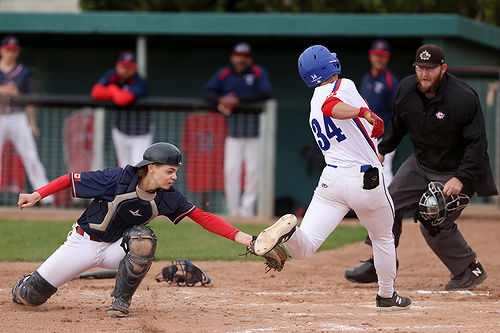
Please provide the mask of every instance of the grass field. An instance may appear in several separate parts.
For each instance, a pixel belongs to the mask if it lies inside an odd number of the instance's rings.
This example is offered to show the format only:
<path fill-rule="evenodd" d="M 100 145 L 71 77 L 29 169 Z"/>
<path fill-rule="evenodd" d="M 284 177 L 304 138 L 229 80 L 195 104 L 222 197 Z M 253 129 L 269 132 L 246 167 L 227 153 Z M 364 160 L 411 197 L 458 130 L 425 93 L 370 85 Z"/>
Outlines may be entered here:
<path fill-rule="evenodd" d="M 181 222 L 178 226 L 164 220 L 157 220 L 150 224 L 159 239 L 156 255 L 156 260 L 168 260 L 188 258 L 192 260 L 245 260 L 243 246 L 203 230 L 198 224 L 188 221 Z M 43 261 L 62 244 L 71 228 L 73 222 L 33 221 L 22 220 L 22 221 L 0 219 L 0 261 Z M 338 248 L 346 244 L 362 240 L 366 235 L 365 229 L 358 226 L 339 226 L 319 250 Z M 264 225 L 246 224 L 235 224 L 240 230 L 256 235 L 267 226 Z M 257 259 L 249 255 L 248 260 L 256 260 Z"/>

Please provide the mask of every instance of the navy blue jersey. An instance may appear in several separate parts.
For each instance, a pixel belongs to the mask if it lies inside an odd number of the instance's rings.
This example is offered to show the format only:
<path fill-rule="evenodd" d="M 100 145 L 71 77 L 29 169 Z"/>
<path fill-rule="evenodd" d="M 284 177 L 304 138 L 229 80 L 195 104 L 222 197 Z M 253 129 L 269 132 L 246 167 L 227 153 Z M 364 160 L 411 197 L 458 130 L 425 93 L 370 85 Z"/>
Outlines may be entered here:
<path fill-rule="evenodd" d="M 119 168 L 109 168 L 104 170 L 75 173 L 71 173 L 71 184 L 73 196 L 80 198 L 90 198 L 94 199 L 84 213 L 80 217 L 77 222 L 91 237 L 107 242 L 113 242 L 122 237 L 124 231 L 135 225 L 146 224 L 159 215 L 163 215 L 169 218 L 173 223 L 177 224 L 188 214 L 194 210 L 195 206 L 186 199 L 183 194 L 178 191 L 173 187 L 166 191 L 161 189 L 153 193 L 143 191 L 137 187 L 139 179 L 136 168 L 129 165 L 125 169 Z"/>
<path fill-rule="evenodd" d="M 231 66 L 227 66 L 219 69 L 211 79 L 206 84 L 204 88 L 205 97 L 215 102 L 217 98 L 228 94 L 233 93 L 238 97 L 241 103 L 246 103 L 263 101 L 269 99 L 272 94 L 272 88 L 266 70 L 260 66 L 254 65 L 241 75 L 234 72 Z M 257 137 L 259 134 L 259 115 L 253 114 L 236 114 L 229 115 L 228 120 L 229 137 Z"/>
<path fill-rule="evenodd" d="M 31 76 L 31 71 L 22 64 L 16 64 L 14 68 L 10 72 L 6 73 L 0 70 L 0 85 L 11 84 L 16 86 L 20 94 L 33 94 L 33 84 Z M 6 106 L 2 105 L 0 108 L 0 113 L 4 113 L 19 112 L 24 110 L 24 107 L 14 106 Z"/>
<path fill-rule="evenodd" d="M 386 126 L 391 119 L 393 106 L 398 80 L 391 71 L 387 70 L 374 77 L 369 73 L 367 73 L 363 76 L 360 88 L 360 95 L 367 101 L 369 108 L 373 111 L 384 121 Z"/>
<path fill-rule="evenodd" d="M 115 127 L 119 129 L 122 132 L 129 135 L 142 135 L 150 133 L 151 129 L 151 116 L 149 111 L 137 111 L 124 109 L 115 111 Z M 130 92 L 138 99 L 147 95 L 148 91 L 148 86 L 147 81 L 137 74 L 132 78 L 121 83 L 119 77 L 117 74 L 115 69 L 109 69 L 97 83 L 106 86 L 110 84 L 114 84 L 118 86 L 122 89 Z"/>

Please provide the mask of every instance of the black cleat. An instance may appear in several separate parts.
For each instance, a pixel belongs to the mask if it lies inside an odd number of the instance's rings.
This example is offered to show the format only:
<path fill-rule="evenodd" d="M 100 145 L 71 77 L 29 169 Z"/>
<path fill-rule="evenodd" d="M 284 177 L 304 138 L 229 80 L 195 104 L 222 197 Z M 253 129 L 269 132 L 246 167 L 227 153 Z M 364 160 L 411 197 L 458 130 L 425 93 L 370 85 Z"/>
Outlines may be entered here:
<path fill-rule="evenodd" d="M 345 278 L 351 282 L 360 283 L 373 283 L 378 281 L 373 258 L 371 258 L 365 261 L 361 265 L 350 270 L 345 270 Z"/>
<path fill-rule="evenodd" d="M 394 291 L 393 296 L 389 298 L 383 298 L 378 295 L 377 294 L 376 300 L 376 304 L 377 310 L 382 311 L 389 311 L 396 310 L 405 309 L 409 308 L 411 303 L 412 303 L 410 298 L 397 295 L 396 291 Z"/>
<path fill-rule="evenodd" d="M 475 258 L 472 263 L 460 274 L 454 277 L 446 284 L 445 289 L 449 291 L 458 290 L 472 290 L 476 286 L 484 281 L 488 277 L 482 266 Z"/>

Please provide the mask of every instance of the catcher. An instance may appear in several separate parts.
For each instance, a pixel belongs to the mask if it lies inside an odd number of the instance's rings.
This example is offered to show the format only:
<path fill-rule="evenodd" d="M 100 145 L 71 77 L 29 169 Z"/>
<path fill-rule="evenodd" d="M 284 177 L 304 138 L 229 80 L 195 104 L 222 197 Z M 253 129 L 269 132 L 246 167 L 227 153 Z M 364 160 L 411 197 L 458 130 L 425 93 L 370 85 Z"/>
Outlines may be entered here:
<path fill-rule="evenodd" d="M 186 216 L 209 231 L 244 245 L 253 253 L 254 237 L 235 228 L 219 217 L 197 208 L 184 197 L 173 185 L 177 178 L 177 173 L 182 163 L 181 153 L 177 147 L 169 143 L 160 142 L 150 146 L 145 150 L 142 161 L 133 166 L 128 165 L 124 168 L 112 168 L 96 171 L 70 173 L 60 177 L 30 194 L 20 194 L 18 204 L 20 209 L 32 207 L 43 198 L 71 186 L 73 197 L 93 199 L 88 208 L 74 225 L 66 240 L 35 272 L 20 277 L 12 289 L 13 302 L 22 305 L 37 306 L 46 302 L 61 286 L 81 273 L 93 267 L 101 267 L 107 269 L 118 269 L 114 289 L 111 295 L 114 298 L 108 310 L 108 314 L 113 317 L 128 317 L 132 297 L 151 266 L 156 248 L 157 238 L 152 229 L 146 225 L 157 216 L 164 215 L 176 225 Z M 281 270 L 287 258 L 286 252 L 279 246 L 266 253 L 266 264 L 270 269 Z"/>

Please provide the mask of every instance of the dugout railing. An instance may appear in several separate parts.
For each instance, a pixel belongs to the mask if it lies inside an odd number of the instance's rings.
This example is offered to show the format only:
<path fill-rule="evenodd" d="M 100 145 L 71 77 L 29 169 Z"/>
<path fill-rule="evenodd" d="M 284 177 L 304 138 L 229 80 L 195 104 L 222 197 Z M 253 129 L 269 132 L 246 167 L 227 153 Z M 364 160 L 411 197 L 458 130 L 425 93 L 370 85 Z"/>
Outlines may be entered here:
<path fill-rule="evenodd" d="M 221 214 L 227 213 L 225 201 L 223 170 L 224 139 L 227 134 L 226 118 L 200 99 L 151 97 L 145 98 L 125 108 L 119 108 L 111 102 L 96 101 L 87 96 L 75 95 L 32 95 L 0 98 L 0 105 L 35 105 L 37 124 L 42 134 L 35 139 L 40 159 L 45 168 L 48 179 L 52 180 L 64 173 L 100 169 L 118 166 L 111 133 L 117 112 L 128 110 L 150 113 L 153 126 L 153 142 L 164 141 L 177 145 L 183 153 L 184 162 L 175 185 L 191 201 L 197 206 L 211 212 Z M 256 215 L 265 218 L 274 216 L 277 101 L 269 100 L 264 103 L 247 104 L 234 111 L 244 116 L 257 115 L 259 120 L 259 162 L 259 191 Z M 16 153 L 12 142 L 5 141 L 2 145 L 0 179 L 0 205 L 13 206 L 17 204 L 17 197 L 20 192 L 29 192 L 33 189 L 24 170 L 21 158 Z M 72 199 L 69 190 L 54 196 L 54 206 L 63 208 L 84 205 L 84 201 Z"/>

